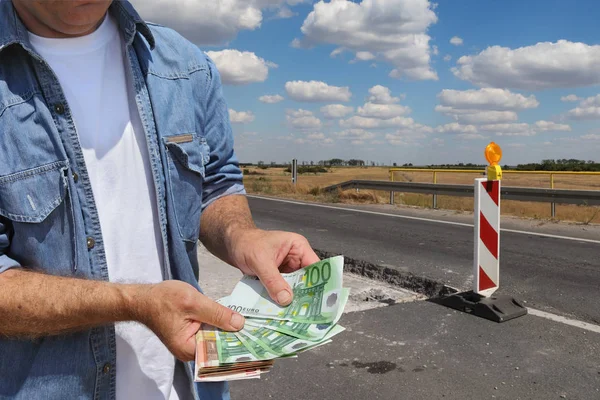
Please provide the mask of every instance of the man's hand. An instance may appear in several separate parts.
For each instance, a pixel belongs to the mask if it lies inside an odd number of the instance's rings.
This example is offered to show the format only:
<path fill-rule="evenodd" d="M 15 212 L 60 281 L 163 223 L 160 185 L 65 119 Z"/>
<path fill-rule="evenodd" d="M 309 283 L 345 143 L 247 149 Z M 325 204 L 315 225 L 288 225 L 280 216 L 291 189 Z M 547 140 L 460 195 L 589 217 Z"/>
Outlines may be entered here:
<path fill-rule="evenodd" d="M 288 305 L 292 300 L 292 291 L 279 272 L 292 272 L 317 262 L 319 258 L 312 249 L 305 237 L 294 233 L 275 231 L 268 231 L 257 229 L 253 221 L 246 197 L 241 195 L 229 195 L 218 199 L 206 208 L 202 215 L 200 239 L 210 252 L 226 262 L 240 269 L 243 273 L 258 276 L 267 289 L 272 299 L 283 306 Z"/>
<path fill-rule="evenodd" d="M 232 232 L 231 243 L 231 262 L 245 274 L 258 276 L 267 289 L 272 299 L 284 306 L 289 304 L 292 300 L 293 295 L 291 289 L 279 272 L 292 272 L 317 262 L 319 258 L 312 249 L 305 237 L 294 233 L 275 231 L 266 231 L 255 228 L 251 229 L 243 229 Z"/>
<path fill-rule="evenodd" d="M 213 301 L 199 292 L 189 284 L 179 281 L 166 281 L 155 285 L 144 287 L 139 287 L 138 293 L 133 297 L 133 306 L 135 310 L 136 319 L 150 328 L 162 341 L 174 356 L 183 361 L 190 361 L 194 359 L 196 346 L 195 336 L 203 322 L 217 327 L 227 331 L 238 331 L 244 326 L 244 317 Z"/>

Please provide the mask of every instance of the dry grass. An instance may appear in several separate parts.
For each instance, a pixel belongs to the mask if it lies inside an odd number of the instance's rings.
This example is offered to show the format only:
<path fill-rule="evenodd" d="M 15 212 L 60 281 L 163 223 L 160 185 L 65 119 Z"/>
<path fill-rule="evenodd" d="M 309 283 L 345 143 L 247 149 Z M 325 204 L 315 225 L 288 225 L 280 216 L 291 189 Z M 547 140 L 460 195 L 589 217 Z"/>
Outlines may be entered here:
<path fill-rule="evenodd" d="M 362 190 L 358 192 L 354 190 L 328 194 L 322 193 L 321 188 L 353 179 L 376 180 L 389 180 L 388 167 L 343 167 L 331 168 L 329 173 L 307 174 L 299 175 L 297 185 L 291 185 L 291 175 L 282 168 L 270 168 L 262 170 L 255 168 L 248 168 L 250 173 L 259 172 L 263 175 L 247 175 L 244 179 L 248 192 L 258 194 L 264 194 L 296 199 L 326 202 L 357 203 L 379 203 L 384 204 L 389 202 L 389 193 Z M 528 218 L 551 219 L 551 207 L 549 203 L 537 203 L 510 201 L 502 201 L 502 214 Z M 565 205 L 556 205 L 557 219 L 582 223 L 600 223 L 600 207 Z M 555 188 L 570 189 L 600 190 L 600 176 L 556 175 L 554 179 Z M 503 185 L 508 186 L 550 188 L 550 175 L 516 175 L 505 171 Z M 469 198 L 438 196 L 438 208 L 461 211 L 473 211 L 473 200 Z M 407 193 L 396 193 L 395 204 L 432 208 L 432 196 Z M 437 173 L 437 183 L 460 184 L 472 184 L 474 178 L 483 176 L 471 173 Z M 433 172 L 394 172 L 394 180 L 406 182 L 433 182 Z"/>

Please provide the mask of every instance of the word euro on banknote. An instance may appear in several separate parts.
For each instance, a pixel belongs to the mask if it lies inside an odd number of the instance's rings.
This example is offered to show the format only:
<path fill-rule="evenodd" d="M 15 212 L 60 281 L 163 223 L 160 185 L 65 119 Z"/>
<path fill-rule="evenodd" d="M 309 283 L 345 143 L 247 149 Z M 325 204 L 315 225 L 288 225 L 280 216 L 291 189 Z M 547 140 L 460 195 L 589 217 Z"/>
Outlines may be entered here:
<path fill-rule="evenodd" d="M 293 290 L 293 300 L 291 304 L 285 307 L 280 306 L 271 299 L 265 287 L 256 277 L 244 276 L 234 289 L 228 300 L 228 307 L 245 316 L 249 317 L 289 321 L 314 324 L 325 324 L 333 322 L 339 314 L 339 309 L 343 307 L 342 302 L 343 256 L 336 256 L 319 262 L 295 272 L 282 275 Z"/>

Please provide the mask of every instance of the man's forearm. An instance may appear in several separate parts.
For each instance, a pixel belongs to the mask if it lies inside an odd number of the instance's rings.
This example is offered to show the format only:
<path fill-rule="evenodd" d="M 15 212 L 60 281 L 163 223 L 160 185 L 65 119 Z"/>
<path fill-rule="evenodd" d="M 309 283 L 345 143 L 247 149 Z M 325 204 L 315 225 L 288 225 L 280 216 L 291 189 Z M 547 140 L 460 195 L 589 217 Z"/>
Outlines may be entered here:
<path fill-rule="evenodd" d="M 31 338 L 73 332 L 118 321 L 139 320 L 137 304 L 143 293 L 152 287 L 148 285 L 124 285 L 105 282 L 52 276 L 19 269 L 13 269 L 0 274 L 0 336 L 23 338 Z"/>
<path fill-rule="evenodd" d="M 232 243 L 236 241 L 235 236 L 246 230 L 257 229 L 254 224 L 246 197 L 242 195 L 231 195 L 220 198 L 208 206 L 202 214 L 200 239 L 210 252 L 224 261 L 232 264 L 231 255 Z"/>

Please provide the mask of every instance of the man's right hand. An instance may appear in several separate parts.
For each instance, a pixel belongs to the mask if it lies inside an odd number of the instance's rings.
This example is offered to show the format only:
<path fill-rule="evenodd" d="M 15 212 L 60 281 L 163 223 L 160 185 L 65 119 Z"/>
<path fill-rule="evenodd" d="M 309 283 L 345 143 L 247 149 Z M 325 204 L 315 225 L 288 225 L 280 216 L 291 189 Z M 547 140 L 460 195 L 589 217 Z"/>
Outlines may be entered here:
<path fill-rule="evenodd" d="M 176 358 L 183 361 L 190 361 L 194 359 L 196 345 L 195 336 L 203 322 L 228 331 L 238 331 L 244 326 L 244 317 L 228 308 L 217 303 L 203 295 L 191 285 L 180 281 L 166 281 L 155 285 L 147 286 L 138 286 L 138 290 L 132 299 L 136 319 L 150 328 L 161 340 Z"/>

